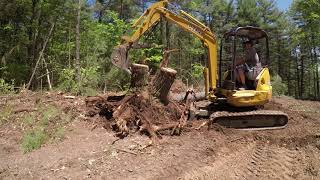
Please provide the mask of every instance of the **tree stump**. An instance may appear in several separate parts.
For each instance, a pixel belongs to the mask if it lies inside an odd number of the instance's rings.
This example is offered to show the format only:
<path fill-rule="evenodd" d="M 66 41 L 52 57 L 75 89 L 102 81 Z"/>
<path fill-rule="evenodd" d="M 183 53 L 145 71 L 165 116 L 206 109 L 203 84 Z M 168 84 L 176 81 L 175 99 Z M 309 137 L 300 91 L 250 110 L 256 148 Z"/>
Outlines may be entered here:
<path fill-rule="evenodd" d="M 152 92 L 153 96 L 157 97 L 162 103 L 167 104 L 169 103 L 168 96 L 170 89 L 175 79 L 177 72 L 176 70 L 169 68 L 162 67 L 155 77 L 152 84 Z"/>
<path fill-rule="evenodd" d="M 131 78 L 131 87 L 137 89 L 135 90 L 140 90 L 144 88 L 148 84 L 149 72 L 149 67 L 147 65 L 141 64 L 132 64 L 131 67 L 131 73 L 132 71 Z"/>

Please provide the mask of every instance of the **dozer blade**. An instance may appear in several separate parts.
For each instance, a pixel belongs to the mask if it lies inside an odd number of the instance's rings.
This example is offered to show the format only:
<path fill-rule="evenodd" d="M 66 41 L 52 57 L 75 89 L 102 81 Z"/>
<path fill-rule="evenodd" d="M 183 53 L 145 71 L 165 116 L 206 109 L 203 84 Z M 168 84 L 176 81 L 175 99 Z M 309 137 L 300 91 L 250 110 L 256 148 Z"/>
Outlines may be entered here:
<path fill-rule="evenodd" d="M 131 71 L 129 69 L 129 60 L 127 56 L 129 48 L 129 45 L 127 44 L 121 44 L 123 45 L 119 45 L 114 48 L 112 53 L 111 56 L 111 60 L 113 64 L 121 69 L 122 69 L 131 74 Z"/>
<path fill-rule="evenodd" d="M 233 128 L 247 130 L 257 130 L 276 129 L 285 128 L 288 122 L 288 118 L 287 114 L 280 111 L 262 110 L 255 110 L 257 111 L 239 112 L 224 112 L 226 111 L 217 112 L 213 113 L 210 117 L 210 121 L 214 123 L 217 123 L 225 127 L 229 128 Z"/>

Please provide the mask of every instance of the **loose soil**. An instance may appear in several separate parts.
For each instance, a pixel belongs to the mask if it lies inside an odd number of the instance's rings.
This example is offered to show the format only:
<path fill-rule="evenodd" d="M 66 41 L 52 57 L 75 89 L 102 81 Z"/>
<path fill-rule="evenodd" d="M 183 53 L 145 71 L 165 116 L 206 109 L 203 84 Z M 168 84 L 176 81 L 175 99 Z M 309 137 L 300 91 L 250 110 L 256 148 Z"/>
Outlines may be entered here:
<path fill-rule="evenodd" d="M 151 144 L 151 140 L 148 136 L 138 133 L 131 133 L 123 139 L 119 139 L 109 127 L 105 118 L 98 115 L 91 117 L 86 117 L 85 97 L 78 97 L 72 98 L 60 93 L 36 93 L 29 92 L 19 95 L 0 97 L 0 109 L 2 113 L 8 104 L 15 110 L 25 108 L 36 108 L 39 102 L 52 105 L 63 110 L 63 112 L 71 113 L 73 118 L 71 122 L 64 126 L 65 131 L 63 139 L 56 141 L 48 141 L 38 149 L 28 153 L 23 153 L 21 146 L 22 138 L 25 132 L 23 118 L 32 112 L 24 111 L 12 113 L 8 119 L 0 125 L 0 179 L 220 179 L 320 179 L 320 102 L 296 100 L 288 97 L 278 97 L 266 105 L 266 109 L 282 110 L 289 115 L 289 122 L 286 128 L 278 130 L 250 131 L 233 130 L 215 126 L 209 131 L 205 128 L 198 130 L 194 129 L 204 122 L 202 121 L 189 122 L 179 136 L 163 135 L 158 144 Z"/>

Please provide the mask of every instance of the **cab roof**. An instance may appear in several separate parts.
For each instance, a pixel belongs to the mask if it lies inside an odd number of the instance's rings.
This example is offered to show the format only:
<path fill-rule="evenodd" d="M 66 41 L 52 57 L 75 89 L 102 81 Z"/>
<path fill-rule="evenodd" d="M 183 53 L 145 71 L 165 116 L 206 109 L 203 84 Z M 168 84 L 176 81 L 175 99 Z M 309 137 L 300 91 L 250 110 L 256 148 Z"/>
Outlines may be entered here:
<path fill-rule="evenodd" d="M 262 29 L 257 27 L 249 26 L 245 26 L 247 27 L 237 27 L 230 30 L 224 34 L 224 37 L 236 36 L 244 38 L 247 38 L 251 40 L 254 40 L 263 38 L 268 37 L 267 33 Z"/>

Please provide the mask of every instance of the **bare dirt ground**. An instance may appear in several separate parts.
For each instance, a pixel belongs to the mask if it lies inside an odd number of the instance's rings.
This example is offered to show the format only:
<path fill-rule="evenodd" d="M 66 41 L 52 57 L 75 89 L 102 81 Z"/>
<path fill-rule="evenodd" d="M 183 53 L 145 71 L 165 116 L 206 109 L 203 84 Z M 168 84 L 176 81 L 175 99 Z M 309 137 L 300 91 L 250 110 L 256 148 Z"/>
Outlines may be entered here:
<path fill-rule="evenodd" d="M 320 179 L 320 102 L 296 100 L 288 97 L 280 97 L 267 104 L 265 108 L 285 111 L 289 116 L 289 123 L 285 129 L 260 131 L 246 131 L 227 129 L 216 126 L 209 131 L 205 128 L 198 130 L 193 129 L 202 121 L 197 121 L 183 130 L 181 136 L 163 136 L 158 145 L 150 145 L 150 139 L 146 136 L 137 133 L 120 140 L 114 134 L 111 130 L 102 127 L 105 120 L 101 117 L 85 118 L 85 112 L 84 97 L 68 98 L 61 94 L 55 93 L 51 94 L 28 93 L 0 98 L 0 109 L 3 116 L 8 103 L 13 110 L 8 114 L 8 118 L 0 124 L 0 179 L 220 179 Z M 20 145 L 26 129 L 24 118 L 33 112 L 22 111 L 24 108 L 36 108 L 38 103 L 49 104 L 61 109 L 66 113 L 71 113 L 72 117 L 71 121 L 63 125 L 64 135 L 60 140 L 48 141 L 39 148 L 28 153 L 24 153 Z M 55 123 L 49 121 L 49 125 Z M 40 109 L 35 109 L 36 113 Z"/>

